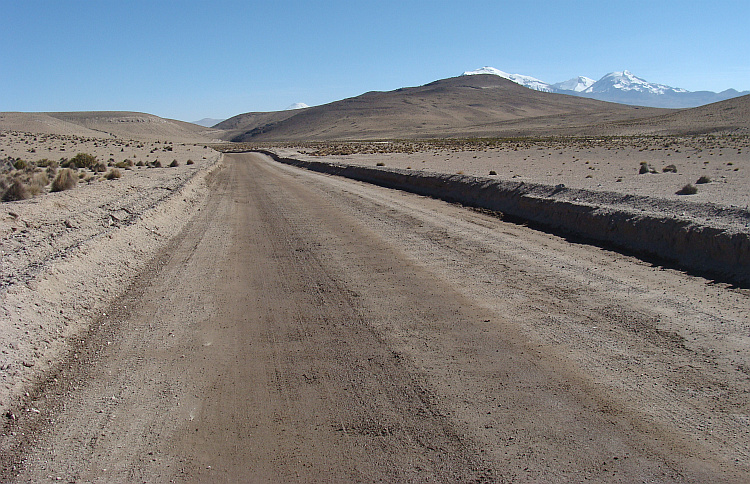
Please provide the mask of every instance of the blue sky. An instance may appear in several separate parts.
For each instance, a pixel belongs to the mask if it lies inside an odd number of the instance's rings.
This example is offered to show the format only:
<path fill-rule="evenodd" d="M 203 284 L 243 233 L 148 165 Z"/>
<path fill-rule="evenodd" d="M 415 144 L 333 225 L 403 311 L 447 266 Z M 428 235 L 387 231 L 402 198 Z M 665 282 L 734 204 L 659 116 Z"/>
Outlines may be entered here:
<path fill-rule="evenodd" d="M 750 90 L 750 3 L 746 1 L 549 1 L 301 1 L 279 0 L 247 1 L 130 1 L 0 0 L 0 111 L 130 110 L 146 112 L 164 117 L 192 121 L 205 117 L 222 118 L 245 112 L 281 110 L 296 102 L 322 104 L 370 91 L 420 85 L 488 65 L 508 72 L 530 75 L 552 83 L 583 75 L 597 79 L 609 72 L 627 69 L 646 80 L 692 90 Z"/>

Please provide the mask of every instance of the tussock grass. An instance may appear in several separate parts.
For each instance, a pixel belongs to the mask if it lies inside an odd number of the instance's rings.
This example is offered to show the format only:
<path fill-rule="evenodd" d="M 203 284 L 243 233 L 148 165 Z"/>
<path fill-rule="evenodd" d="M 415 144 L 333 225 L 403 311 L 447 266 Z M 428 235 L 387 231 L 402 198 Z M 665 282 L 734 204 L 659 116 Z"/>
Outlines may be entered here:
<path fill-rule="evenodd" d="M 695 194 L 698 192 L 698 188 L 691 184 L 684 185 L 681 189 L 676 192 L 677 195 L 690 195 Z"/>
<path fill-rule="evenodd" d="M 52 183 L 51 188 L 51 192 L 57 192 L 67 190 L 74 188 L 77 184 L 78 178 L 75 171 L 69 168 L 65 168 L 60 170 L 55 178 Z"/>

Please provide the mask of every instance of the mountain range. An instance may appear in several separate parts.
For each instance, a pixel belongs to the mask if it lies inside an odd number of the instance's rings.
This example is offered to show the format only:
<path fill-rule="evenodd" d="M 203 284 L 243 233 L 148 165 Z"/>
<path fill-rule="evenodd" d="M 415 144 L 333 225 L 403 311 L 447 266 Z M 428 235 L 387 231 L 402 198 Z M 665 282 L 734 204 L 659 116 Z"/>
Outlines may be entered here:
<path fill-rule="evenodd" d="M 407 87 L 385 92 L 374 91 L 350 98 L 304 109 L 264 113 L 246 113 L 231 118 L 213 127 L 224 131 L 221 138 L 233 141 L 284 141 L 363 140 L 450 137 L 583 136 L 607 136 L 653 134 L 677 134 L 719 132 L 747 134 L 750 130 L 749 95 L 699 108 L 676 110 L 612 103 L 584 97 L 530 89 L 499 75 L 479 74 L 439 80 L 418 87 Z"/>
<path fill-rule="evenodd" d="M 439 80 L 421 86 L 400 88 L 392 91 L 376 91 L 318 106 L 280 111 L 239 114 L 210 128 L 136 112 L 104 112 L 0 113 L 0 130 L 107 138 L 184 141 L 204 143 L 221 139 L 228 141 L 275 142 L 489 137 L 616 136 L 716 134 L 750 136 L 750 94 L 694 108 L 674 110 L 606 102 L 585 97 L 531 89 L 498 75 L 478 74 Z M 590 83 L 585 78 L 566 82 L 568 92 L 585 91 Z"/>
<path fill-rule="evenodd" d="M 588 77 L 582 76 L 558 83 L 551 84 L 530 76 L 518 74 L 509 74 L 493 67 L 484 67 L 476 70 L 464 72 L 463 76 L 482 74 L 490 74 L 505 78 L 531 89 L 546 92 L 572 95 L 605 101 L 633 105 L 664 108 L 690 108 L 750 94 L 750 91 L 739 92 L 734 89 L 729 89 L 718 93 L 710 91 L 690 91 L 661 84 L 649 82 L 636 76 L 627 70 L 609 73 L 597 81 Z"/>

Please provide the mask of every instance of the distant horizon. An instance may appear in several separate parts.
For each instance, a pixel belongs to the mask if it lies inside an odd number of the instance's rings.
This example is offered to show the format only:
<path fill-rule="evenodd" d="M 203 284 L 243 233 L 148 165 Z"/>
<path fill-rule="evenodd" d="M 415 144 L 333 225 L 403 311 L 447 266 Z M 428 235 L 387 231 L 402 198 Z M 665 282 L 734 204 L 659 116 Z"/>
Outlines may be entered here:
<path fill-rule="evenodd" d="M 5 74 L 0 81 L 0 111 L 45 112 L 76 111 L 138 111 L 176 120 L 225 119 L 241 113 L 279 111 L 301 101 L 313 107 L 373 91 L 386 91 L 425 84 L 486 66 L 558 83 L 583 75 L 597 80 L 608 73 L 626 69 L 647 81 L 695 91 L 750 90 L 750 62 L 745 51 L 750 42 L 750 31 L 744 24 L 750 16 L 750 3 L 723 0 L 686 7 L 682 2 L 634 0 L 625 5 L 613 4 L 602 10 L 600 2 L 582 0 L 571 6 L 548 0 L 504 5 L 494 1 L 479 0 L 468 6 L 461 2 L 383 1 L 372 5 L 336 0 L 313 4 L 296 0 L 269 3 L 220 0 L 207 4 L 193 0 L 177 2 L 74 2 L 67 0 L 31 0 L 5 4 L 6 27 L 0 31 L 0 66 Z"/>

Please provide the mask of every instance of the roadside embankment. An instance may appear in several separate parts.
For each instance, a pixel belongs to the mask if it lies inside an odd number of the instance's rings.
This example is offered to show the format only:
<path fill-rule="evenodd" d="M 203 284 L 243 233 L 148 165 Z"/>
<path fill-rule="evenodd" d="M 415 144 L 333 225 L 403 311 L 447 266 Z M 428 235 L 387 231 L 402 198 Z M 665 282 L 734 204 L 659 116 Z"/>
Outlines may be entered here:
<path fill-rule="evenodd" d="M 561 184 L 556 186 L 469 176 L 377 167 L 357 166 L 337 163 L 297 159 L 266 150 L 257 150 L 280 162 L 323 173 L 331 174 L 502 213 L 508 218 L 541 225 L 552 230 L 672 262 L 685 269 L 709 274 L 731 283 L 750 284 L 750 211 L 738 208 L 731 208 L 709 203 L 693 203 L 620 193 L 567 188 Z"/>
<path fill-rule="evenodd" d="M 70 351 L 72 341 L 84 335 L 88 329 L 131 284 L 173 237 L 179 234 L 205 202 L 208 193 L 207 182 L 223 155 L 214 152 L 193 164 L 170 168 L 141 168 L 128 171 L 121 179 L 83 183 L 74 190 L 52 193 L 33 199 L 3 204 L 0 216 L 0 253 L 2 260 L 0 289 L 0 412 L 19 404 L 16 398 L 28 390 Z"/>

